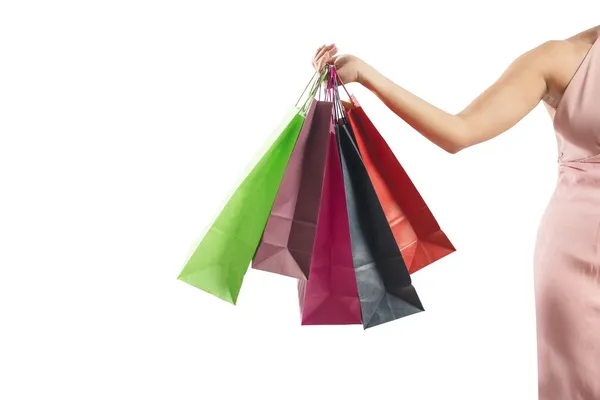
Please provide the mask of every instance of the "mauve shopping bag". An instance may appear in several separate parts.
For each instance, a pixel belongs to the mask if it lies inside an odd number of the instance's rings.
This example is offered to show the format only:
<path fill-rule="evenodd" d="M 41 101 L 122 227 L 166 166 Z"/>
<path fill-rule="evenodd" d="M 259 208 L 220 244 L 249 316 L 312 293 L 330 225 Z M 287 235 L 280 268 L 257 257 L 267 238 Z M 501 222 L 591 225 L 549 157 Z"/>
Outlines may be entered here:
<path fill-rule="evenodd" d="M 335 325 L 358 324 L 362 323 L 361 311 L 352 255 L 352 251 L 342 169 L 337 143 L 332 124 L 329 136 L 329 143 L 321 201 L 316 231 L 313 254 L 310 266 L 310 276 L 308 280 L 300 279 L 298 283 L 302 325 Z"/>
<path fill-rule="evenodd" d="M 440 227 L 437 221 L 401 164 L 361 107 L 354 107 L 347 112 L 364 163 L 393 233 L 407 266 L 409 273 L 413 273 L 434 262 L 454 252 L 455 248 Z"/>
<path fill-rule="evenodd" d="M 400 252 L 355 143 L 349 123 L 335 125 L 341 157 L 351 239 L 353 260 L 359 296 L 364 329 L 423 311 L 424 310 Z"/>
<path fill-rule="evenodd" d="M 301 279 L 308 279 L 322 189 L 328 139 L 332 118 L 333 103 L 329 101 L 315 101 L 316 107 L 312 116 L 310 112 L 296 143 L 272 208 L 257 251 L 252 262 L 252 268 Z"/>

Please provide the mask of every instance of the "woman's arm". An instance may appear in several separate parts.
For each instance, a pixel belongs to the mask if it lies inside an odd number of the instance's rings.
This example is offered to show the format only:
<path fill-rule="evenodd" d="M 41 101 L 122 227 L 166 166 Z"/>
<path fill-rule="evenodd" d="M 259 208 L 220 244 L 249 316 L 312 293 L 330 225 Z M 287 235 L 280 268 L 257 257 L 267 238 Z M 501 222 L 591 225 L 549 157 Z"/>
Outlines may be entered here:
<path fill-rule="evenodd" d="M 450 153 L 455 153 L 470 146 L 489 140 L 509 129 L 536 107 L 547 92 L 551 68 L 561 45 L 559 41 L 549 41 L 523 54 L 512 62 L 496 82 L 495 82 L 458 114 L 447 113 L 397 85 L 364 62 L 358 70 L 358 81 L 380 98 L 391 110 L 429 140 Z"/>

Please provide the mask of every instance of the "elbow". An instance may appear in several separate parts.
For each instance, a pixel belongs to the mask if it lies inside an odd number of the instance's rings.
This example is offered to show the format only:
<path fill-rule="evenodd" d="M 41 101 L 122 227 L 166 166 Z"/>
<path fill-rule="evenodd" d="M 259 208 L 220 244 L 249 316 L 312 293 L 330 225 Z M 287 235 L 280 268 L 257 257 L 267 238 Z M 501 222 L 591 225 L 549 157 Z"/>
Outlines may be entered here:
<path fill-rule="evenodd" d="M 443 150 L 450 154 L 456 154 L 465 149 L 470 145 L 461 140 L 457 140 L 455 139 L 451 141 L 450 141 L 443 146 L 442 145 Z"/>
<path fill-rule="evenodd" d="M 469 133 L 469 127 L 464 119 L 457 115 L 455 119 L 456 124 L 452 124 L 452 128 L 447 136 L 447 141 L 443 147 L 446 152 L 450 154 L 456 154 L 465 149 L 469 147 L 473 144 L 469 138 L 473 138 Z"/>
<path fill-rule="evenodd" d="M 463 151 L 463 147 L 458 145 L 459 144 L 451 144 L 443 147 L 444 150 L 448 153 L 453 155 L 459 153 L 462 149 Z"/>

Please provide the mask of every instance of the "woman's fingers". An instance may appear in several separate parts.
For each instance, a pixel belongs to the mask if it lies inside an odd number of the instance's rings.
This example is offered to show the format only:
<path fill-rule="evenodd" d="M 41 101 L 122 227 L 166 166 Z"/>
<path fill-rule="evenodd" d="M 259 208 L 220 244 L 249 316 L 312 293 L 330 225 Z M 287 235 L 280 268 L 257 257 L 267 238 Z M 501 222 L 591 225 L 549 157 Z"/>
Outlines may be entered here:
<path fill-rule="evenodd" d="M 322 46 L 318 48 L 312 60 L 312 64 L 315 69 L 318 69 L 319 63 L 322 56 L 321 54 L 322 52 L 326 47 L 327 46 L 323 45 Z"/>
<path fill-rule="evenodd" d="M 333 44 L 331 45 L 324 46 L 318 50 L 316 56 L 314 57 L 318 59 L 320 58 L 324 55 L 323 54 L 330 50 L 334 45 Z"/>
<path fill-rule="evenodd" d="M 330 52 L 326 52 L 320 60 L 319 59 L 318 66 L 318 70 L 321 71 L 325 66 L 331 57 Z"/>
<path fill-rule="evenodd" d="M 327 46 L 323 45 L 319 47 L 316 51 L 313 57 L 314 60 L 315 58 L 316 60 L 317 56 L 321 50 L 322 49 Z"/>
<path fill-rule="evenodd" d="M 327 51 L 314 61 L 315 68 L 320 71 L 325 65 L 330 63 L 330 61 L 337 53 L 338 49 L 334 46 L 331 50 Z"/>
<path fill-rule="evenodd" d="M 328 57 L 326 59 L 326 63 L 332 65 L 335 61 L 337 58 L 337 54 L 338 50 L 335 46 L 329 53 Z"/>
<path fill-rule="evenodd" d="M 334 44 L 323 47 L 319 50 L 314 58 L 317 60 L 317 63 L 325 54 L 326 53 L 332 50 L 335 46 Z"/>

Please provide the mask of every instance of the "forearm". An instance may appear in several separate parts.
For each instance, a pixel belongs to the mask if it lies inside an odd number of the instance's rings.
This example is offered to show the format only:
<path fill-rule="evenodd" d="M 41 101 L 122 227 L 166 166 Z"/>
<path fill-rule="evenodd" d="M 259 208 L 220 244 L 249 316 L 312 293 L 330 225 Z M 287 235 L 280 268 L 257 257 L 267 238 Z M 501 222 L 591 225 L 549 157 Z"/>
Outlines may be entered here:
<path fill-rule="evenodd" d="M 359 78 L 360 83 L 375 94 L 386 106 L 426 138 L 441 148 L 451 153 L 455 153 L 468 145 L 464 141 L 466 136 L 464 122 L 459 116 L 448 113 L 436 107 L 399 86 L 390 80 L 370 66 L 366 64 L 361 67 Z"/>

